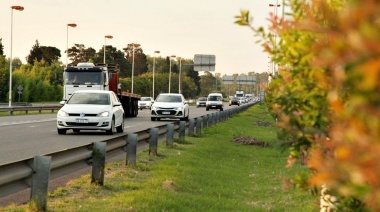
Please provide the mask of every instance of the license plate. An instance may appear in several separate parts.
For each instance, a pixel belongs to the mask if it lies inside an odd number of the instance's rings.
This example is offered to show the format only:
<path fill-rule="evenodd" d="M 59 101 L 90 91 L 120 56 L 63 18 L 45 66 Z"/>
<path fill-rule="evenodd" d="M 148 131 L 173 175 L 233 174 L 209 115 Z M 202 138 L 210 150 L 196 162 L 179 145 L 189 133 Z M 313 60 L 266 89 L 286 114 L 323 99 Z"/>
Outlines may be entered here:
<path fill-rule="evenodd" d="M 217 107 L 213 105 L 213 106 L 210 107 Z"/>
<path fill-rule="evenodd" d="M 169 113 L 171 112 L 162 112 L 162 114 L 167 115 L 171 114 Z"/>
<path fill-rule="evenodd" d="M 76 119 L 76 123 L 88 123 L 88 119 Z"/>

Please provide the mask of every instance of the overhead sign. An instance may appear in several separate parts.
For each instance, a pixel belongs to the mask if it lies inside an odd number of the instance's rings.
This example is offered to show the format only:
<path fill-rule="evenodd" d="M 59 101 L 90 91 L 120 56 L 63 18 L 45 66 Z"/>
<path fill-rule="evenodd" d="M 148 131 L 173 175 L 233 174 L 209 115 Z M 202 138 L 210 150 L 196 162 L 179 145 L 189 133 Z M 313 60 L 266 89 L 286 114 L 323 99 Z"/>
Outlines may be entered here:
<path fill-rule="evenodd" d="M 224 84 L 234 84 L 234 76 L 230 76 L 224 75 L 222 78 L 223 85 Z"/>
<path fill-rule="evenodd" d="M 223 85 L 224 84 L 228 85 L 231 84 L 235 84 L 235 83 L 239 85 L 254 85 L 256 82 L 256 76 L 230 76 L 224 75 L 222 78 Z"/>
<path fill-rule="evenodd" d="M 237 79 L 237 84 L 253 85 L 255 84 L 256 80 L 256 76 L 237 76 L 236 81 Z"/>
<path fill-rule="evenodd" d="M 207 71 L 212 72 L 210 71 L 215 71 L 215 55 L 209 55 L 199 54 L 195 54 L 194 57 L 194 71 Z"/>

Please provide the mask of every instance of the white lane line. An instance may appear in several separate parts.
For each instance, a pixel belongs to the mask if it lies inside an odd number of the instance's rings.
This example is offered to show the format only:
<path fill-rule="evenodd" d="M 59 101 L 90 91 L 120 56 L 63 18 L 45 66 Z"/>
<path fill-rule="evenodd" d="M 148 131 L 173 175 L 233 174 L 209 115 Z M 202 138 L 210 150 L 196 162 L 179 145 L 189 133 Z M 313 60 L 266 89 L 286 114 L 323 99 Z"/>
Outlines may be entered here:
<path fill-rule="evenodd" d="M 55 118 L 49 118 L 48 119 L 32 120 L 15 121 L 13 122 L 4 122 L 0 123 L 0 126 L 4 126 L 17 125 L 22 124 L 37 123 L 41 122 L 54 121 L 57 119 Z"/>

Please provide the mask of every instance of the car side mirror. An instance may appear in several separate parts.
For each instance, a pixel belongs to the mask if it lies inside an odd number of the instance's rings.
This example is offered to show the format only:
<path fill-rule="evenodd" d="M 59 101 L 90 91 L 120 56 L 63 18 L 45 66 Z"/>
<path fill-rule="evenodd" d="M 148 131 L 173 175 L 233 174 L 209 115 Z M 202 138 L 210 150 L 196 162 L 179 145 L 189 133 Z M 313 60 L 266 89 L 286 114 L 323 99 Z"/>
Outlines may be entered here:
<path fill-rule="evenodd" d="M 60 105 L 64 105 L 66 102 L 66 100 L 62 100 L 64 101 L 60 101 Z"/>

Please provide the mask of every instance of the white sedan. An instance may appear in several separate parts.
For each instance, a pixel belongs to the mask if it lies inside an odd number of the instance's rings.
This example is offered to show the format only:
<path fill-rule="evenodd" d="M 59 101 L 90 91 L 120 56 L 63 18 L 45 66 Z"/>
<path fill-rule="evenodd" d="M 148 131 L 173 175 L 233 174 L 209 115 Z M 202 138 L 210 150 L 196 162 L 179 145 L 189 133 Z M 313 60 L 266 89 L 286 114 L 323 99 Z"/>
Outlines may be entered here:
<path fill-rule="evenodd" d="M 91 90 L 78 90 L 71 96 L 69 100 L 60 102 L 63 106 L 57 113 L 57 128 L 58 134 L 66 134 L 66 131 L 71 129 L 75 132 L 80 132 L 80 130 L 104 130 L 108 134 L 113 134 L 116 132 L 124 132 L 124 111 L 122 106 L 117 97 L 113 91 Z"/>
<path fill-rule="evenodd" d="M 157 97 L 155 101 L 151 107 L 151 121 L 159 120 L 162 118 L 167 118 L 184 120 L 188 120 L 189 116 L 189 109 L 188 100 L 187 102 L 182 94 L 170 93 L 162 93 Z"/>

